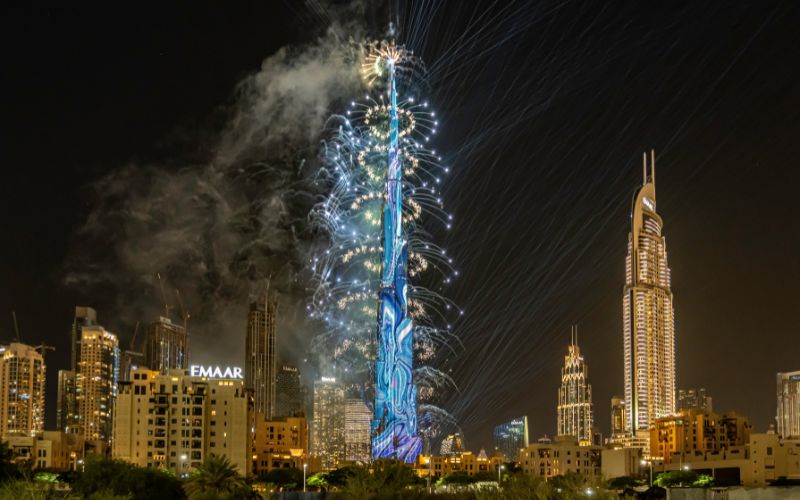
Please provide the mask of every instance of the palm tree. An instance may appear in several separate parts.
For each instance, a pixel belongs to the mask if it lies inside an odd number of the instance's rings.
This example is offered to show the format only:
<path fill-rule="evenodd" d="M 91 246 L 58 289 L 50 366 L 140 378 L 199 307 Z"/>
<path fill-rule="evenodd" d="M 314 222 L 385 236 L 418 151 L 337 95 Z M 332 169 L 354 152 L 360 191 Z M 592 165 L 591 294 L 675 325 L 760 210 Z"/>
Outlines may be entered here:
<path fill-rule="evenodd" d="M 218 496 L 234 494 L 248 488 L 244 478 L 238 474 L 236 468 L 226 456 L 210 454 L 200 466 L 196 468 L 187 480 L 184 487 L 189 497 L 201 497 L 208 493 Z"/>

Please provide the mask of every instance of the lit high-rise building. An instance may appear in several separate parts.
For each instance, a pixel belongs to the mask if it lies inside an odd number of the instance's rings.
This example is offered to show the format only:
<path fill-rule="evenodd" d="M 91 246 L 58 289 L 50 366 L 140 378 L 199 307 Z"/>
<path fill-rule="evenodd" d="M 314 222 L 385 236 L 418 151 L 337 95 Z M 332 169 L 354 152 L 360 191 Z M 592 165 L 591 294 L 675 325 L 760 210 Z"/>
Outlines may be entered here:
<path fill-rule="evenodd" d="M 42 431 L 44 427 L 45 397 L 45 375 L 46 369 L 42 355 L 33 347 L 13 341 L 9 346 L 0 346 L 0 438 L 6 438 L 12 436 L 34 436 Z"/>
<path fill-rule="evenodd" d="M 144 358 L 145 364 L 149 369 L 165 373 L 173 369 L 179 369 L 184 370 L 188 368 L 188 338 L 185 326 L 176 324 L 166 317 L 159 317 L 150 324 L 147 331 L 144 348 Z"/>
<path fill-rule="evenodd" d="M 70 370 L 77 373 L 78 365 L 80 358 L 80 344 L 82 328 L 86 326 L 93 326 L 97 325 L 97 313 L 92 307 L 84 306 L 76 306 L 71 332 L 71 361 Z"/>
<path fill-rule="evenodd" d="M 77 422 L 76 403 L 76 379 L 75 372 L 68 370 L 58 370 L 57 405 L 56 424 L 59 431 L 70 433 L 70 429 Z"/>
<path fill-rule="evenodd" d="M 644 183 L 637 191 L 633 200 L 631 215 L 631 231 L 629 235 L 626 262 L 626 279 L 623 302 L 624 346 L 624 380 L 625 386 L 626 430 L 630 437 L 639 439 L 647 450 L 650 427 L 657 419 L 675 414 L 675 335 L 673 301 L 665 238 L 662 234 L 663 221 L 656 211 L 656 199 L 654 153 L 651 153 L 650 172 L 648 176 L 646 153 L 644 160 Z"/>
<path fill-rule="evenodd" d="M 268 419 L 272 419 L 275 408 L 275 391 L 276 367 L 275 354 L 277 302 L 269 299 L 268 294 L 264 293 L 256 302 L 251 303 L 248 316 L 246 341 L 245 378 L 246 387 L 254 393 L 255 412 Z"/>
<path fill-rule="evenodd" d="M 345 460 L 352 461 L 356 461 L 366 463 L 370 461 L 371 455 L 370 451 L 371 441 L 370 431 L 371 427 L 372 413 L 370 409 L 361 399 L 355 398 L 345 399 L 345 434 L 344 438 L 345 446 Z"/>
<path fill-rule="evenodd" d="M 520 450 L 527 447 L 529 443 L 528 425 L 527 416 L 523 416 L 502 424 L 495 427 L 493 434 L 495 451 L 501 451 L 508 461 L 518 461 Z"/>
<path fill-rule="evenodd" d="M 713 411 L 712 397 L 706 394 L 706 388 L 700 388 L 698 389 L 690 389 L 686 390 L 682 389 L 678 390 L 678 393 L 676 405 L 676 411 L 686 410 L 694 408 L 699 408 L 711 412 Z"/>
<path fill-rule="evenodd" d="M 592 445 L 593 414 L 591 386 L 588 380 L 588 369 L 577 343 L 577 332 L 573 330 L 572 341 L 568 349 L 561 372 L 562 381 L 558 396 L 557 417 L 557 436 L 571 436 L 584 446 Z"/>
<path fill-rule="evenodd" d="M 273 418 L 278 417 L 291 417 L 305 414 L 305 391 L 301 384 L 300 373 L 297 367 L 286 364 L 282 364 L 277 372 L 276 379 L 276 403 Z"/>
<path fill-rule="evenodd" d="M 345 443 L 345 393 L 343 385 L 337 382 L 334 378 L 323 377 L 314 383 L 311 454 L 320 458 L 323 469 L 332 469 L 337 467 L 340 461 L 344 459 Z"/>
<path fill-rule="evenodd" d="M 75 432 L 89 441 L 98 441 L 107 442 L 111 439 L 112 408 L 117 389 L 119 350 L 117 336 L 100 326 L 86 326 L 81 329 L 80 354 L 75 384 L 76 390 L 77 421 Z"/>
<path fill-rule="evenodd" d="M 779 436 L 784 439 L 800 439 L 800 371 L 777 373 L 777 431 Z"/>

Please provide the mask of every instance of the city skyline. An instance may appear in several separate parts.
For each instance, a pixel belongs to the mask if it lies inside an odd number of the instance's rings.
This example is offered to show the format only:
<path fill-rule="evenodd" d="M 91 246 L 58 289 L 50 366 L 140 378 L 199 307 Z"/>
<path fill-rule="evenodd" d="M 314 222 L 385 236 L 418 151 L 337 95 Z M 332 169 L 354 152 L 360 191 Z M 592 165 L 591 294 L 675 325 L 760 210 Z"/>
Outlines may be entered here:
<path fill-rule="evenodd" d="M 580 347 L 592 367 L 597 427 L 605 433 L 610 427 L 607 400 L 622 393 L 622 321 L 619 302 L 631 192 L 641 181 L 640 152 L 656 149 L 659 177 L 659 212 L 668 231 L 676 320 L 675 388 L 706 387 L 718 411 L 737 410 L 762 431 L 775 420 L 775 373 L 795 370 L 791 318 L 797 295 L 786 285 L 800 278 L 792 187 L 798 174 L 789 165 L 797 155 L 795 110 L 800 108 L 788 57 L 798 45 L 782 6 L 695 6 L 676 12 L 628 7 L 615 12 L 583 12 L 569 6 L 551 14 L 520 8 L 518 19 L 527 27 L 544 21 L 569 35 L 562 39 L 536 29 L 514 32 L 513 47 L 481 69 L 484 59 L 455 64 L 453 70 L 476 89 L 437 84 L 430 98 L 447 124 L 435 142 L 454 172 L 444 183 L 444 200 L 454 215 L 453 227 L 440 238 L 461 274 L 452 286 L 454 302 L 466 312 L 454 328 L 464 347 L 442 365 L 461 390 L 446 406 L 462 424 L 468 445 L 489 448 L 494 425 L 528 414 L 532 439 L 552 433 L 564 329 L 577 322 L 585 332 Z M 205 12 L 192 14 L 231 41 L 229 48 L 210 43 L 202 29 L 189 27 L 183 35 L 146 28 L 154 38 L 144 43 L 131 36 L 133 23 L 114 21 L 114 29 L 101 30 L 96 17 L 63 13 L 82 35 L 63 46 L 71 58 L 52 57 L 51 46 L 61 46 L 61 24 L 35 10 L 20 14 L 20 33 L 9 32 L 10 40 L 37 38 L 13 57 L 21 83 L 7 82 L 18 101 L 10 106 L 9 164 L 16 165 L 4 186 L 8 234 L 16 235 L 0 260 L 7 287 L 0 292 L 3 339 L 14 338 L 10 311 L 16 311 L 23 343 L 53 345 L 57 351 L 47 353 L 46 428 L 55 428 L 58 372 L 71 369 L 70 327 L 77 304 L 89 304 L 99 312 L 103 324 L 127 348 L 137 320 L 147 324 L 164 308 L 154 275 L 162 272 L 170 289 L 178 288 L 192 314 L 192 363 L 244 365 L 244 333 L 252 283 L 274 272 L 281 299 L 278 357 L 300 368 L 306 387 L 318 374 L 306 355 L 312 325 L 303 315 L 302 285 L 294 247 L 280 245 L 303 237 L 301 225 L 270 236 L 260 233 L 240 252 L 229 251 L 227 233 L 210 246 L 213 216 L 190 208 L 174 212 L 175 202 L 205 198 L 173 188 L 185 166 L 208 163 L 213 144 L 234 155 L 231 136 L 219 138 L 217 108 L 237 113 L 231 92 L 243 78 L 282 64 L 272 56 L 282 47 L 309 44 L 325 30 L 311 22 L 308 33 L 271 19 L 295 18 L 291 11 L 239 17 L 267 19 L 269 33 L 226 28 Z M 542 78 L 520 86 L 492 112 L 483 108 L 496 80 L 512 89 L 499 64 Z M 159 207 L 156 215 L 183 223 L 188 233 L 165 231 L 156 216 L 153 233 L 143 232 L 124 209 Z M 423 51 L 432 68 L 453 41 L 446 32 L 433 37 Z M 201 250 L 192 259 L 170 254 L 167 234 L 182 237 Z M 294 202 L 258 187 L 251 189 L 296 219 Z M 239 184 L 222 188 L 237 199 L 258 196 Z M 465 26 L 465 19 L 450 5 L 442 9 L 455 26 Z M 589 17 L 601 20 L 584 34 L 572 31 Z M 207 274 L 192 274 L 176 263 L 206 265 Z M 165 22 L 178 24 L 183 13 L 164 7 Z M 105 212 L 117 217 L 112 225 L 93 226 Z M 705 365 L 709 352 L 719 356 L 713 374 Z M 48 84 L 51 70 L 65 76 L 56 87 Z M 130 15 L 144 22 L 153 13 L 142 10 Z M 735 359 L 747 359 L 746 370 L 733 367 Z M 187 50 L 184 35 L 203 50 Z M 172 200 L 133 197 L 142 192 Z M 216 271 L 236 269 L 235 280 Z M 475 130 L 504 130 L 480 136 Z M 154 176 L 138 184 L 137 174 Z M 698 25 L 681 23 L 688 14 Z M 741 398 L 742 387 L 754 396 Z"/>

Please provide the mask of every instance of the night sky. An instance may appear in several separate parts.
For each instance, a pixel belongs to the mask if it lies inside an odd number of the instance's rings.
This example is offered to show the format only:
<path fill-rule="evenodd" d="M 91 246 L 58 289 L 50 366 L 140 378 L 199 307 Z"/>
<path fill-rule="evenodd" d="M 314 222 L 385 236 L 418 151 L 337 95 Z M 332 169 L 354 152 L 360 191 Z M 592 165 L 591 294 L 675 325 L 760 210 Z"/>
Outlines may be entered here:
<path fill-rule="evenodd" d="M 445 183 L 444 199 L 456 222 L 450 232 L 433 228 L 437 240 L 455 258 L 460 275 L 448 293 L 466 312 L 455 328 L 463 346 L 441 364 L 458 382 L 459 393 L 443 404 L 462 425 L 469 448 L 489 447 L 492 426 L 527 413 L 533 438 L 554 433 L 559 371 L 575 323 L 593 386 L 596 425 L 608 435 L 610 396 L 622 393 L 622 288 L 631 196 L 641 179 L 641 152 L 655 148 L 658 210 L 663 218 L 675 300 L 678 388 L 707 387 L 717 411 L 736 410 L 750 417 L 757 431 L 765 431 L 775 414 L 775 372 L 800 369 L 800 293 L 800 218 L 796 190 L 800 152 L 800 11 L 790 2 L 644 4 L 487 2 L 474 8 L 461 2 L 401 3 L 401 39 L 427 62 L 431 103 L 443 123 L 435 145 L 453 171 Z M 380 6 L 242 2 L 233 4 L 195 2 L 177 5 L 35 7 L 2 11 L 2 133 L 0 139 L 3 244 L 0 248 L 0 341 L 14 338 L 11 310 L 16 310 L 23 342 L 55 345 L 48 355 L 48 424 L 54 424 L 56 371 L 68 367 L 70 322 L 75 304 L 95 306 L 102 324 L 118 334 L 126 348 L 138 319 L 146 323 L 162 306 L 153 277 L 158 271 L 185 296 L 193 317 L 193 360 L 242 365 L 246 300 L 269 275 L 283 298 L 278 336 L 282 355 L 314 374 L 303 356 L 314 325 L 302 318 L 305 205 L 299 165 L 314 165 L 323 115 L 339 111 L 349 94 L 346 69 L 331 67 L 329 45 L 383 31 L 386 15 Z M 263 202 L 281 213 L 275 227 L 245 227 L 201 203 L 211 193 L 246 204 Z M 255 186 L 232 174 L 256 164 L 270 167 Z M 317 75 L 325 95 L 311 100 Z M 281 79 L 295 69 L 311 78 Z M 269 100 L 281 81 L 277 104 Z"/>

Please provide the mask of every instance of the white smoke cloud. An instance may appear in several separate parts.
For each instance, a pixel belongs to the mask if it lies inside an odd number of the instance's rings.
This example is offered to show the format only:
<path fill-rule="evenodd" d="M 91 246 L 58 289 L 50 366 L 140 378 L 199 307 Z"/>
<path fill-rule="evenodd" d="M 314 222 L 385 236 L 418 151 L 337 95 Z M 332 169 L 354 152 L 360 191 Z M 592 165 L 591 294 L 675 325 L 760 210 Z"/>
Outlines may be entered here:
<path fill-rule="evenodd" d="M 158 165 L 128 165 L 112 172 L 92 185 L 92 211 L 77 235 L 64 280 L 67 285 L 84 290 L 84 295 L 111 309 L 100 311 L 102 323 L 120 330 L 125 348 L 135 321 L 150 322 L 163 308 L 155 275 L 160 272 L 176 320 L 181 311 L 174 290 L 179 289 L 184 303 L 190 312 L 191 352 L 192 360 L 240 364 L 243 358 L 246 311 L 249 299 L 271 282 L 271 289 L 280 293 L 279 340 L 282 350 L 300 355 L 305 345 L 297 340 L 305 334 L 303 270 L 307 240 L 305 221 L 314 196 L 307 179 L 317 153 L 317 142 L 334 104 L 359 92 L 356 44 L 341 41 L 333 30 L 310 45 L 283 48 L 263 62 L 260 70 L 244 79 L 237 87 L 227 124 L 209 147 L 209 162 L 175 168 Z"/>

